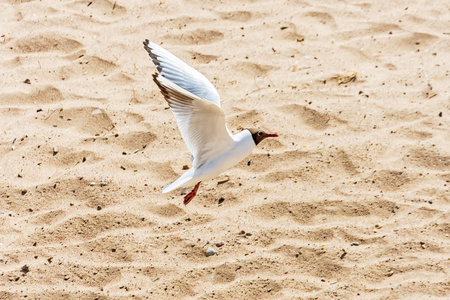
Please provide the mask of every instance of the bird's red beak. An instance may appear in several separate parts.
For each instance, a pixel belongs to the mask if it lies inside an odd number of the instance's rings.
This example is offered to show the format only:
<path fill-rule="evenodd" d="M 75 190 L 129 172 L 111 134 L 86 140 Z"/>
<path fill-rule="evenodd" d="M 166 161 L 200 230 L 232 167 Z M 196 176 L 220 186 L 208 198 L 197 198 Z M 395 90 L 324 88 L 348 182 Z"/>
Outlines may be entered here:
<path fill-rule="evenodd" d="M 279 136 L 275 133 L 276 134 L 267 134 L 266 137 L 277 137 Z"/>

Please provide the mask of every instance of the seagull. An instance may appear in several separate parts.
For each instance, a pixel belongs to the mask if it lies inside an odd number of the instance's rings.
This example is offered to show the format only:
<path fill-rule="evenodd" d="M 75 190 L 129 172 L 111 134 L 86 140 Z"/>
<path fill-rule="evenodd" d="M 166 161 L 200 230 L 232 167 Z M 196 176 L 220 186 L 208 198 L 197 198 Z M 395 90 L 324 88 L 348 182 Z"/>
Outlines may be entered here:
<path fill-rule="evenodd" d="M 221 108 L 219 94 L 213 85 L 205 76 L 165 49 L 146 39 L 143 43 L 157 70 L 153 75 L 153 79 L 163 95 L 175 117 L 182 136 L 191 154 L 192 167 L 174 182 L 169 184 L 163 188 L 162 192 L 167 193 L 179 188 L 194 186 L 193 190 L 184 197 L 183 203 L 187 205 L 196 195 L 201 182 L 215 177 L 227 170 L 251 154 L 252 150 L 263 140 L 270 137 L 278 137 L 278 134 L 270 134 L 258 129 L 245 129 L 236 134 L 231 134 L 226 125 L 224 112 Z"/>

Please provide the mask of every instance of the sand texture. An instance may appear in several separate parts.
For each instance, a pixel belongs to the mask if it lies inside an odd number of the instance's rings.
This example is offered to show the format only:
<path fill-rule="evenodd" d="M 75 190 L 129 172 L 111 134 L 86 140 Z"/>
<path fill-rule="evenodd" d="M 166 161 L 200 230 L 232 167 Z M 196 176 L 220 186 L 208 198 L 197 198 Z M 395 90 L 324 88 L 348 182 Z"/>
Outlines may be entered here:
<path fill-rule="evenodd" d="M 424 299 L 450 299 L 450 97 L 450 4 L 446 1 L 269 1 L 207 0 L 159 1 L 91 0 L 52 1 L 0 0 L 0 299 Z M 234 132 L 250 126 L 278 133 L 281 137 L 260 143 L 251 156 L 219 177 L 203 183 L 196 198 L 185 207 L 180 190 L 162 195 L 161 187 L 177 179 L 191 161 L 172 114 L 150 75 L 156 70 L 142 44 L 145 38 L 161 45 L 203 73 L 218 88 L 229 129 Z M 204 253 L 211 247 L 217 254 L 207 257 Z"/>

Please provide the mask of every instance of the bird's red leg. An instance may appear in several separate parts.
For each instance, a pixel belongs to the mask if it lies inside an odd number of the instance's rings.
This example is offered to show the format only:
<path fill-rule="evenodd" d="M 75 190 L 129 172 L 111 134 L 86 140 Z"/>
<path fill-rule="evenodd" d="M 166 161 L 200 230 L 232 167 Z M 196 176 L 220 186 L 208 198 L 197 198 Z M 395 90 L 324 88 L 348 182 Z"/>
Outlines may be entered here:
<path fill-rule="evenodd" d="M 195 186 L 193 190 L 184 197 L 184 200 L 183 202 L 186 206 L 196 195 L 196 194 L 201 182 L 198 182 Z"/>

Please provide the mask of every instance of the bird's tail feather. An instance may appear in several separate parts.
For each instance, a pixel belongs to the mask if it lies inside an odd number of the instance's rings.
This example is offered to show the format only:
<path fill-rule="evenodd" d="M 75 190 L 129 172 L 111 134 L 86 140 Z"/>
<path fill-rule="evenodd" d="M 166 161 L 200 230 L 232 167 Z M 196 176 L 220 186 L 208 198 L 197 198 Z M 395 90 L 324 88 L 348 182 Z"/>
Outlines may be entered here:
<path fill-rule="evenodd" d="M 185 185 L 187 183 L 193 178 L 192 174 L 194 169 L 193 168 L 191 169 L 185 173 L 175 181 L 165 186 L 164 186 L 162 191 L 163 193 L 167 193 Z"/>

